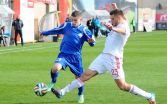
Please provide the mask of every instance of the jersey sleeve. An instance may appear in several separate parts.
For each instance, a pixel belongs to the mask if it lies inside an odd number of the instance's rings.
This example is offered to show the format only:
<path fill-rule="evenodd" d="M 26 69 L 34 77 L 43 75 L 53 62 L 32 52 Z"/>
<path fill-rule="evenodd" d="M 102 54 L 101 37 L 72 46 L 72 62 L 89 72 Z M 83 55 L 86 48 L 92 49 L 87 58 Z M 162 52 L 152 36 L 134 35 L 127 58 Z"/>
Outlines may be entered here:
<path fill-rule="evenodd" d="M 41 34 L 45 36 L 50 35 L 54 35 L 63 34 L 64 32 L 64 28 L 66 27 L 66 23 L 63 24 L 58 27 L 54 28 L 50 30 L 41 32 Z"/>
<path fill-rule="evenodd" d="M 85 27 L 83 31 L 84 31 L 84 34 L 86 38 L 87 43 L 89 38 L 90 40 L 90 38 L 94 40 L 94 42 L 88 44 L 91 46 L 94 46 L 96 44 L 94 36 L 90 30 Z"/>
<path fill-rule="evenodd" d="M 130 34 L 130 29 L 127 21 L 123 24 L 121 24 L 116 27 L 119 28 L 120 28 L 125 30 L 125 34 Z"/>

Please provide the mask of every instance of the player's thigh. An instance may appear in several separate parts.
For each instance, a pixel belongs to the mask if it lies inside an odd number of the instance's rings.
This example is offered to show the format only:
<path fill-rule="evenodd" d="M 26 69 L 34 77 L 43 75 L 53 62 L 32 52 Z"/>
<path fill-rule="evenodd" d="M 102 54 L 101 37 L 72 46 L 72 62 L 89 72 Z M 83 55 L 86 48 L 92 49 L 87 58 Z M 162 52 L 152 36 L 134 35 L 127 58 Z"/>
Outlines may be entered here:
<path fill-rule="evenodd" d="M 113 79 L 125 79 L 124 71 L 123 68 L 119 68 L 121 69 L 112 69 L 111 72 Z"/>
<path fill-rule="evenodd" d="M 68 66 L 70 67 L 70 71 L 77 77 L 80 77 L 83 73 L 84 72 L 82 64 L 76 63 L 69 63 Z"/>
<path fill-rule="evenodd" d="M 115 79 L 124 79 L 124 74 L 123 65 L 122 58 L 118 58 L 114 56 L 110 55 L 109 57 L 108 55 L 108 59 L 107 57 L 105 61 L 105 66 L 107 69 L 111 74 L 114 80 Z"/>
<path fill-rule="evenodd" d="M 61 58 L 59 55 L 55 61 L 55 65 L 54 63 L 53 69 L 58 71 L 62 69 L 64 69 L 65 70 L 67 66 L 67 62 L 65 58 L 61 56 Z"/>
<path fill-rule="evenodd" d="M 72 56 L 68 58 L 72 58 L 70 59 L 72 60 L 68 59 L 68 65 L 70 69 L 70 70 L 75 76 L 80 77 L 83 73 L 84 71 L 82 63 L 82 58 L 79 56 Z"/>
<path fill-rule="evenodd" d="M 102 54 L 100 54 L 90 65 L 88 69 L 94 71 L 98 72 L 98 74 L 103 74 L 106 70 L 106 68 L 104 66 L 104 60 L 105 60 Z"/>

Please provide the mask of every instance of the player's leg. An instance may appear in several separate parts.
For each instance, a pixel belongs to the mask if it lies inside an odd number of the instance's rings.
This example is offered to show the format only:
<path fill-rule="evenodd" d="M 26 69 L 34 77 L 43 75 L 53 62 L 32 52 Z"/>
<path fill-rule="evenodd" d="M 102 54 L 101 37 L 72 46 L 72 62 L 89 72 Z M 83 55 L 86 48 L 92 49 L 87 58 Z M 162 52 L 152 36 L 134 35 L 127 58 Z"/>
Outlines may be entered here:
<path fill-rule="evenodd" d="M 84 103 L 84 86 L 82 86 L 78 88 L 78 103 Z M 76 80 L 77 79 L 80 77 L 76 76 Z"/>
<path fill-rule="evenodd" d="M 103 56 L 99 55 L 100 56 L 95 59 L 97 60 L 93 60 L 95 61 L 90 65 L 89 69 L 94 70 L 95 70 L 95 71 L 97 75 L 97 71 L 98 73 L 102 73 L 106 70 L 103 69 L 105 69 L 102 64 L 103 64 L 103 59 L 101 57 Z M 70 68 L 73 74 L 74 74 L 79 77 L 80 76 L 82 75 L 83 71 L 82 63 L 82 59 L 83 58 L 79 57 L 76 59 L 76 61 L 77 59 L 76 63 L 72 63 L 72 67 Z M 78 92 L 79 100 L 78 98 L 78 103 L 83 103 L 84 101 L 84 93 L 83 95 L 84 86 L 82 86 L 77 89 L 79 90 Z M 89 73 L 94 73 L 95 72 L 88 71 L 88 73 L 84 76 L 88 76 L 88 78 L 90 78 L 92 77 L 91 74 L 89 76 Z M 76 68 L 71 68 L 74 66 Z M 77 60 L 78 58 L 80 60 Z M 86 79 L 87 79 L 87 78 L 83 78 Z M 82 79 L 81 80 L 82 82 Z"/>
<path fill-rule="evenodd" d="M 155 95 L 151 93 L 149 93 L 143 90 L 132 84 L 130 84 L 126 83 L 124 73 L 124 71 L 122 66 L 123 62 L 122 64 L 122 59 L 120 58 L 114 57 L 116 58 L 111 59 L 114 60 L 114 64 L 115 63 L 111 71 L 111 73 L 117 85 L 120 89 L 121 90 L 129 92 L 135 95 L 138 95 L 143 97 L 147 99 L 151 102 L 154 102 L 149 104 L 156 104 L 155 99 Z"/>
<path fill-rule="evenodd" d="M 51 87 L 52 89 L 57 81 L 57 78 L 59 74 L 59 70 L 61 70 L 62 66 L 61 64 L 57 63 L 56 62 L 50 72 L 51 78 L 51 82 L 46 86 L 48 87 L 47 91 L 51 91 Z"/>
<path fill-rule="evenodd" d="M 23 41 L 22 30 L 19 30 L 19 32 L 21 40 L 21 45 L 23 46 L 24 45 Z"/>
<path fill-rule="evenodd" d="M 147 92 L 132 84 L 130 84 L 126 83 L 124 79 L 115 79 L 115 81 L 117 85 L 121 90 L 129 92 L 135 95 L 138 95 L 143 97 L 149 100 L 150 104 L 156 104 L 155 98 L 155 94 Z"/>
<path fill-rule="evenodd" d="M 59 72 L 61 69 L 65 69 L 67 65 L 66 66 L 66 61 L 63 55 L 63 54 L 60 53 L 57 58 L 54 65 L 51 70 L 50 75 L 51 73 L 51 81 L 48 85 L 48 91 L 51 91 L 51 87 L 52 89 L 57 81 L 57 78 L 59 74 Z"/>
<path fill-rule="evenodd" d="M 79 104 L 84 103 L 84 86 L 82 86 L 78 88 L 78 103 L 81 103 Z M 84 70 L 82 64 L 82 58 L 80 56 L 79 63 L 76 65 L 75 65 L 79 71 L 80 73 L 80 74 L 76 76 L 76 80 L 78 78 L 83 74 Z"/>
<path fill-rule="evenodd" d="M 6 38 L 2 37 L 3 46 L 5 47 L 6 46 L 5 39 Z"/>
<path fill-rule="evenodd" d="M 84 85 L 85 81 L 89 80 L 90 79 L 98 74 L 101 74 L 105 72 L 106 71 L 104 66 L 103 65 L 104 60 L 102 55 L 99 55 L 91 64 L 89 67 L 89 69 L 85 72 L 84 73 L 82 76 L 77 79 L 73 81 L 65 87 L 63 89 L 59 90 L 52 89 L 52 92 L 59 98 L 64 95 L 68 92 L 72 91 L 73 89 L 78 88 Z"/>
<path fill-rule="evenodd" d="M 62 89 L 61 90 L 57 90 L 52 88 L 52 92 L 58 97 L 56 98 L 61 98 L 62 96 L 76 88 L 78 88 L 84 85 L 85 81 L 89 80 L 90 79 L 96 75 L 97 75 L 97 71 L 91 70 L 87 70 L 82 76 L 77 79 L 73 80 L 73 81 Z"/>
<path fill-rule="evenodd" d="M 79 55 L 72 55 L 67 58 L 67 59 L 69 63 L 68 64 L 69 68 L 70 66 L 70 71 L 74 74 L 76 79 L 78 78 L 83 74 L 84 70 L 82 64 L 82 57 Z M 78 88 L 78 103 L 84 103 L 84 86 L 82 86 Z"/>
<path fill-rule="evenodd" d="M 57 79 L 59 71 L 62 69 L 62 63 L 55 63 L 52 69 L 51 70 L 51 74 L 52 82 L 55 83 L 57 82 Z"/>
<path fill-rule="evenodd" d="M 17 47 L 17 42 L 18 30 L 15 30 L 15 44 Z"/>

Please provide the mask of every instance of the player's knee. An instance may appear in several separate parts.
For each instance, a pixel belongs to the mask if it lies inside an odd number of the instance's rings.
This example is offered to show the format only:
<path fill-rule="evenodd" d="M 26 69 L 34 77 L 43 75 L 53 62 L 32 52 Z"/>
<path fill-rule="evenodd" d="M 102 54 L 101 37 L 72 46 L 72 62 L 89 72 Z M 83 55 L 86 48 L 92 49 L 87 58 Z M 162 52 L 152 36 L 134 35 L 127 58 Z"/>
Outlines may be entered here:
<path fill-rule="evenodd" d="M 59 69 L 60 71 L 62 67 L 61 64 L 55 64 L 52 69 L 52 72 L 56 72 L 55 73 L 59 71 Z"/>
<path fill-rule="evenodd" d="M 122 83 L 118 85 L 119 89 L 123 91 L 129 91 L 128 87 L 126 83 Z"/>

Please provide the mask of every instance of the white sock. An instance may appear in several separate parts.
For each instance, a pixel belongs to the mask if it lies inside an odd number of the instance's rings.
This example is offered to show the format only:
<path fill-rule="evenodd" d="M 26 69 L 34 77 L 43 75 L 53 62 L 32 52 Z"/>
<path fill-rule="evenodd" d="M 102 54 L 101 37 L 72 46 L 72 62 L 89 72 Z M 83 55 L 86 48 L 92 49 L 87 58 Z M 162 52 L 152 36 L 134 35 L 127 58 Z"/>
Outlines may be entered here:
<path fill-rule="evenodd" d="M 74 80 L 69 84 L 67 86 L 60 90 L 61 95 L 65 95 L 66 93 L 71 91 L 76 88 L 78 88 L 84 85 L 84 84 L 79 78 L 75 80 Z"/>
<path fill-rule="evenodd" d="M 135 95 L 138 95 L 143 97 L 147 99 L 151 98 L 151 93 L 149 93 L 141 89 L 134 85 L 131 85 L 131 87 L 129 91 L 131 93 Z"/>

